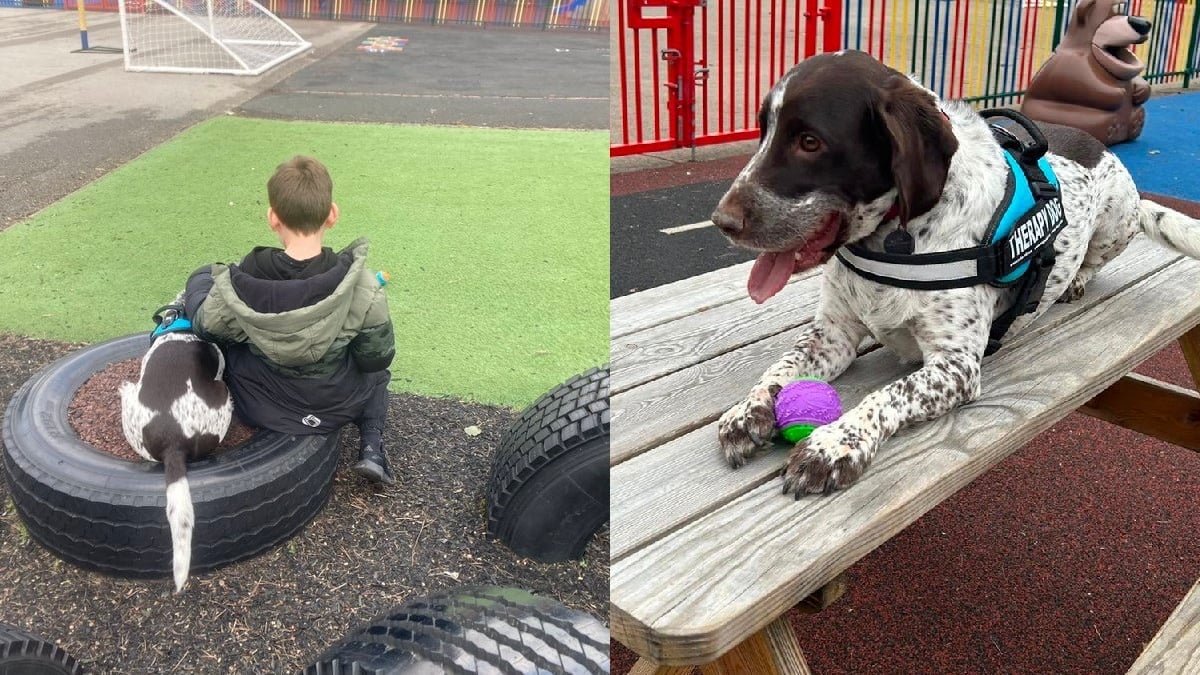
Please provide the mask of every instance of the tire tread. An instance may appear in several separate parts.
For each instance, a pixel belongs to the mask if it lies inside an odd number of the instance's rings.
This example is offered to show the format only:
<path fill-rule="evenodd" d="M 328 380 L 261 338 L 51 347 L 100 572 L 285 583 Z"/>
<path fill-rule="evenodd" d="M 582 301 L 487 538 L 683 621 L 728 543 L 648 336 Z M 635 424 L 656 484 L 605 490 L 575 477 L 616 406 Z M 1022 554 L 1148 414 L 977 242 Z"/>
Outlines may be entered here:
<path fill-rule="evenodd" d="M 42 664 L 58 667 L 62 673 L 72 675 L 85 673 L 82 663 L 60 647 L 8 624 L 0 623 L 0 667 L 7 661 L 14 661 L 18 658 L 29 660 L 35 659 Z"/>
<path fill-rule="evenodd" d="M 488 489 L 488 533 L 511 544 L 522 514 L 514 506 L 519 494 L 537 473 L 580 445 L 609 435 L 609 367 L 605 365 L 587 371 L 571 378 L 538 399 L 521 414 L 501 440 L 494 453 Z"/>
<path fill-rule="evenodd" d="M 609 672 L 607 631 L 598 619 L 568 608 L 555 601 L 517 589 L 469 586 L 409 601 L 353 632 L 329 649 L 303 672 L 310 675 L 382 672 L 414 658 L 440 666 L 444 672 L 465 674 L 499 672 L 514 675 L 537 672 L 594 674 Z M 517 655 L 535 670 L 517 668 L 507 656 Z M 573 637 L 572 643 L 563 641 L 556 633 Z"/>

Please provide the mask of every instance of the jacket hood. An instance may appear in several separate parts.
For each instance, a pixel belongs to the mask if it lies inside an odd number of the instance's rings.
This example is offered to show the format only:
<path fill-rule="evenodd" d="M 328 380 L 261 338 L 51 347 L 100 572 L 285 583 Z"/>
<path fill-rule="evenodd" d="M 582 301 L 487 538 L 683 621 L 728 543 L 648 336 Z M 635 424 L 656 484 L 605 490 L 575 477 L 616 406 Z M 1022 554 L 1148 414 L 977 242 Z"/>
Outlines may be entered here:
<path fill-rule="evenodd" d="M 362 329 L 367 312 L 375 295 L 382 291 L 381 284 L 366 266 L 368 242 L 361 237 L 338 253 L 340 260 L 336 268 L 308 279 L 286 280 L 265 280 L 252 277 L 234 266 L 217 264 L 212 267 L 213 285 L 210 296 L 218 296 L 232 319 L 264 356 L 281 366 L 294 367 L 315 364 L 340 340 L 346 342 Z M 284 311 L 269 311 L 284 307 Z"/>

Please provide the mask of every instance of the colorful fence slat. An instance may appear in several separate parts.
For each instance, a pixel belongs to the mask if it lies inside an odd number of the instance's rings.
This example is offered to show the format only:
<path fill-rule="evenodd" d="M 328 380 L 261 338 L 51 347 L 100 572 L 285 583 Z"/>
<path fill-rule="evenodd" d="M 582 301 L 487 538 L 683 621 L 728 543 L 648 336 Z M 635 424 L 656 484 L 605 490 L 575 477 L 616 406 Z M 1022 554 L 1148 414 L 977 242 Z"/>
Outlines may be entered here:
<path fill-rule="evenodd" d="M 456 25 L 493 26 L 548 29 L 561 28 L 580 30 L 606 30 L 609 23 L 610 0 L 270 0 L 264 3 L 271 11 L 285 18 L 348 20 Z"/>
<path fill-rule="evenodd" d="M 914 74 L 943 97 L 977 102 L 981 105 L 1005 105 L 1019 103 L 1021 95 L 1042 63 L 1052 54 L 1077 3 L 1073 0 L 845 0 L 846 27 L 845 46 L 870 52 L 893 67 Z M 1194 51 L 1196 0 L 1133 0 L 1128 12 L 1151 20 L 1154 27 L 1149 41 L 1133 50 L 1146 64 L 1145 78 L 1152 83 L 1175 83 L 1197 72 L 1197 63 L 1188 64 L 1188 54 Z"/>

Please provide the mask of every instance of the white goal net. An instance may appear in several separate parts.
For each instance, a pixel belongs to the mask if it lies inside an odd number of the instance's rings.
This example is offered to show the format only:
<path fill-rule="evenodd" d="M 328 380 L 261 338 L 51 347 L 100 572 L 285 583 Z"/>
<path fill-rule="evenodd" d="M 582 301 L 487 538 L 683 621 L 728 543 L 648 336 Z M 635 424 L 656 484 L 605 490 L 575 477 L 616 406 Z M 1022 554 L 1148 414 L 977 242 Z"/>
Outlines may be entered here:
<path fill-rule="evenodd" d="M 120 0 L 119 7 L 126 71 L 143 71 L 256 75 L 307 49 L 312 46 L 271 12 L 254 0 Z"/>

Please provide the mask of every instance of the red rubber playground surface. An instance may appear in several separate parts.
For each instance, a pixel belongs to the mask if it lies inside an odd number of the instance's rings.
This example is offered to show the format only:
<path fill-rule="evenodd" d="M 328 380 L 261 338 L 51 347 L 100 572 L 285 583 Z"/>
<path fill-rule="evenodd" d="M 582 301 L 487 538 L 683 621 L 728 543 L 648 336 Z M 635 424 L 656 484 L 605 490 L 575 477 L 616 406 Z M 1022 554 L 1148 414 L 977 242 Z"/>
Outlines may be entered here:
<path fill-rule="evenodd" d="M 840 600 L 816 615 L 789 615 L 813 672 L 821 674 L 1124 673 L 1200 575 L 1200 454 L 1073 413 L 848 569 L 848 590 Z M 734 177 L 746 157 L 613 176 L 613 193 L 661 189 L 686 183 Z M 1144 362 L 1137 372 L 1190 388 L 1196 387 L 1176 344 Z M 1156 139 L 1150 134 L 1157 111 L 1152 111 L 1146 137 L 1118 151 L 1160 158 L 1172 147 L 1197 147 L 1185 139 Z M 1170 192 L 1196 201 L 1147 195 L 1200 219 L 1200 184 Z M 613 641 L 613 673 L 628 673 L 637 656 Z M 1172 99 L 1192 98 L 1185 107 L 1200 111 L 1200 95 Z M 1133 175 L 1141 184 L 1143 171 L 1167 171 L 1139 166 Z"/>

